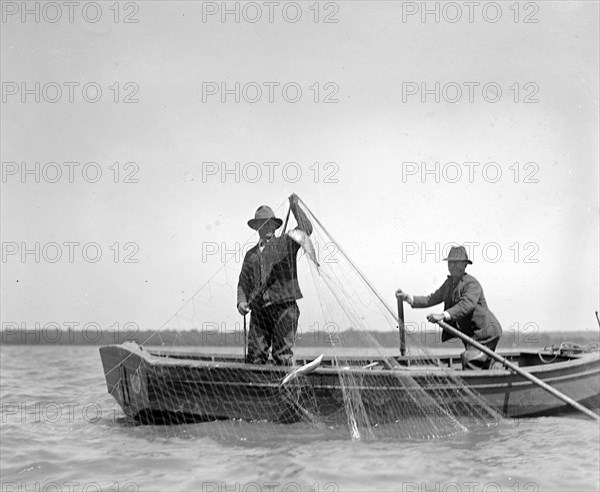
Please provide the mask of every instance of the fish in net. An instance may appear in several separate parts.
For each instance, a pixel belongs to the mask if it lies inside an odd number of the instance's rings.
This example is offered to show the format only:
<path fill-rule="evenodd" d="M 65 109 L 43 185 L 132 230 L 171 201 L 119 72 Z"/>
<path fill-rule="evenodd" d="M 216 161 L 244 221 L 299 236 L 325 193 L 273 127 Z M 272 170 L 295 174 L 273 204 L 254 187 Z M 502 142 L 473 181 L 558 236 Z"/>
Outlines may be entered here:
<path fill-rule="evenodd" d="M 285 253 L 271 255 L 274 260 L 258 266 L 259 279 L 248 294 L 250 326 L 237 310 L 238 288 L 244 283 L 243 272 L 244 248 L 225 259 L 215 257 L 215 274 L 168 320 L 151 337 L 139 344 L 103 347 L 101 351 L 108 389 L 128 417 L 135 422 L 191 430 L 189 426 L 210 422 L 201 432 L 216 433 L 224 437 L 239 436 L 243 439 L 255 432 L 261 434 L 264 425 L 297 426 L 319 436 L 335 436 L 359 440 L 433 439 L 499 423 L 502 418 L 499 412 L 459 377 L 461 373 L 430 352 L 413 333 L 408 335 L 409 354 L 401 356 L 398 350 L 398 320 L 394 312 L 308 207 L 299 199 L 298 225 L 292 228 L 289 211 L 283 227 L 266 244 L 261 254 L 269 251 L 269 243 L 284 245 Z M 289 314 L 289 305 L 296 315 L 290 358 L 282 363 L 280 340 L 262 340 L 273 349 L 265 354 L 263 363 L 251 363 L 253 316 L 262 316 L 261 323 L 273 330 L 290 323 L 282 319 Z M 295 282 L 301 293 L 284 293 L 281 303 L 277 297 L 277 288 Z"/>

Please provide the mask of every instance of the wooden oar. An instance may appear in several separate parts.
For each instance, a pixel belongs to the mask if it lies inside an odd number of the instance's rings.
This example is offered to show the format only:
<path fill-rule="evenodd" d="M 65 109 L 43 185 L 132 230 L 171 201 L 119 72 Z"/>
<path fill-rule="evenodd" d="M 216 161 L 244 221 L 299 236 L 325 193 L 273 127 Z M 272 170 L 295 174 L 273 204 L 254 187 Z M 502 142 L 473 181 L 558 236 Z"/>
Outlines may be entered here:
<path fill-rule="evenodd" d="M 438 324 L 447 332 L 461 339 L 465 342 L 473 346 L 501 363 L 508 368 L 512 370 L 573 407 L 596 421 L 600 421 L 600 416 L 590 410 L 568 396 L 562 393 L 528 372 L 524 370 L 465 334 L 457 329 L 449 325 L 443 321 L 438 321 Z"/>
<path fill-rule="evenodd" d="M 319 367 L 325 354 L 321 354 L 312 361 L 302 366 L 295 369 L 285 376 L 283 380 L 281 381 L 280 386 L 282 386 L 288 383 L 299 376 L 307 374 L 313 371 Z"/>
<path fill-rule="evenodd" d="M 244 362 L 246 362 L 247 352 L 247 330 L 246 315 L 243 315 L 243 321 L 244 341 Z"/>
<path fill-rule="evenodd" d="M 406 334 L 404 322 L 404 309 L 402 297 L 396 296 L 397 298 L 398 325 L 399 330 L 400 346 L 400 352 L 401 356 L 406 356 Z"/>

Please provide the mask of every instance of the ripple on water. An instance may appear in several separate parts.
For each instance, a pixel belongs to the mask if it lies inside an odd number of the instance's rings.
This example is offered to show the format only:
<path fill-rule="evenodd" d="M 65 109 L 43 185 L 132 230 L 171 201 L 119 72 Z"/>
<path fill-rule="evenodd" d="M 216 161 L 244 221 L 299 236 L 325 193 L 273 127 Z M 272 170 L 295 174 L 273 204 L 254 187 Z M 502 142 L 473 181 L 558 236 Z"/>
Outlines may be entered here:
<path fill-rule="evenodd" d="M 107 489 L 116 484 L 134 483 L 141 492 L 152 490 L 201 490 L 206 483 L 228 485 L 231 491 L 234 484 L 297 483 L 305 490 L 400 490 L 418 486 L 423 490 L 436 490 L 453 483 L 468 491 L 468 483 L 498 483 L 502 490 L 523 491 L 525 484 L 534 484 L 537 490 L 597 490 L 599 481 L 599 429 L 593 422 L 573 415 L 522 420 L 430 441 L 357 442 L 349 440 L 347 433 L 323 426 L 303 424 L 283 425 L 266 423 L 220 422 L 178 426 L 134 426 L 124 419 L 107 393 L 97 347 L 68 347 L 67 351 L 54 347 L 9 347 L 1 346 L 2 380 L 0 394 L 3 404 L 14 402 L 31 407 L 36 403 L 69 402 L 79 404 L 72 418 L 63 413 L 59 419 L 35 418 L 35 412 L 3 412 L 1 429 L 0 464 L 3 482 L 47 483 L 53 481 L 95 482 Z M 81 410 L 90 401 L 102 410 L 99 418 L 84 418 Z"/>

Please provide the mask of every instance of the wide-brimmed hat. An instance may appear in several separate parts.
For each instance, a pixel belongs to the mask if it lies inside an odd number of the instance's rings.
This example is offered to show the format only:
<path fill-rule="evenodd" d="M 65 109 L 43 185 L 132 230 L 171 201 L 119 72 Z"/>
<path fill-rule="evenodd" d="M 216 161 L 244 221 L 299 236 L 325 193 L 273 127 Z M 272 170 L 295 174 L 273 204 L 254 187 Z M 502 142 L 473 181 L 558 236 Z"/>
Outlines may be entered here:
<path fill-rule="evenodd" d="M 472 264 L 472 261 L 468 257 L 467 252 L 464 246 L 459 246 L 455 247 L 451 247 L 447 258 L 442 261 L 465 261 L 469 264 Z"/>
<path fill-rule="evenodd" d="M 248 223 L 249 227 L 256 230 L 260 229 L 267 221 L 271 221 L 277 224 L 277 229 L 282 225 L 283 221 L 276 217 L 272 209 L 269 206 L 263 205 L 256 210 L 254 218 L 249 220 Z"/>

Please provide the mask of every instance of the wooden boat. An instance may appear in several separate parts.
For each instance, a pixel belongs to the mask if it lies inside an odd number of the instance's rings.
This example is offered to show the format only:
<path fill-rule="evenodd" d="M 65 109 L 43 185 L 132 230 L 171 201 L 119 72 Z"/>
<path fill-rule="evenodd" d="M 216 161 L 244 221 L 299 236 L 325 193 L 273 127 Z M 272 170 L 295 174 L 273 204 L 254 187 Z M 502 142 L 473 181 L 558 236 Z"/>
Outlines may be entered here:
<path fill-rule="evenodd" d="M 357 386 L 362 392 L 369 421 L 375 423 L 389 423 L 405 417 L 407 393 L 410 389 L 409 380 L 435 395 L 441 386 L 451 396 L 457 388 L 457 376 L 505 416 L 521 418 L 556 414 L 574 410 L 567 404 L 513 371 L 502 369 L 461 371 L 459 355 L 436 355 L 432 364 L 424 366 L 425 356 L 399 356 L 387 358 L 372 356 L 357 356 L 343 360 L 347 367 L 341 367 L 333 356 L 326 356 L 314 371 L 297 379 L 294 384 L 280 384 L 292 369 L 288 367 L 244 364 L 240 356 L 211 355 L 158 348 L 148 348 L 129 342 L 124 344 L 101 347 L 100 351 L 109 393 L 114 397 L 127 415 L 143 423 L 174 423 L 220 419 L 238 419 L 283 422 L 292 422 L 302 419 L 302 408 L 310 408 L 328 421 L 345 420 L 343 413 L 342 376 L 345 384 Z M 588 352 L 520 350 L 498 352 L 507 359 L 588 408 L 600 409 L 600 352 Z M 298 360 L 297 364 L 305 364 L 312 359 Z"/>

